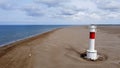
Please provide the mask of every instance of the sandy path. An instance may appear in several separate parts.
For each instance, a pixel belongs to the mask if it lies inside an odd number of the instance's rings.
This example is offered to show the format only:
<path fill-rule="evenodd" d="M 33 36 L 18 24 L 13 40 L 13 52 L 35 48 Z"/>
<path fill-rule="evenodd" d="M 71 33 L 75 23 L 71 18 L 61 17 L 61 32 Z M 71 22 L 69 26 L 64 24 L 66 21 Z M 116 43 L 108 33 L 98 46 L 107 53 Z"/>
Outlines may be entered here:
<path fill-rule="evenodd" d="M 105 54 L 108 58 L 107 60 L 98 62 L 90 62 L 85 60 L 81 58 L 79 54 L 87 50 L 89 40 L 87 39 L 89 38 L 88 35 L 89 35 L 88 31 L 89 31 L 87 27 L 68 27 L 70 28 L 65 28 L 57 30 L 44 34 L 29 41 L 27 41 L 16 46 L 9 51 L 4 55 L 0 57 L 0 68 L 88 68 L 86 67 L 93 68 L 119 68 L 120 66 L 120 54 L 119 56 L 120 48 L 120 39 L 118 36 L 120 33 L 116 34 L 112 34 L 102 31 L 106 28 L 97 31 L 96 48 L 100 53 Z"/>

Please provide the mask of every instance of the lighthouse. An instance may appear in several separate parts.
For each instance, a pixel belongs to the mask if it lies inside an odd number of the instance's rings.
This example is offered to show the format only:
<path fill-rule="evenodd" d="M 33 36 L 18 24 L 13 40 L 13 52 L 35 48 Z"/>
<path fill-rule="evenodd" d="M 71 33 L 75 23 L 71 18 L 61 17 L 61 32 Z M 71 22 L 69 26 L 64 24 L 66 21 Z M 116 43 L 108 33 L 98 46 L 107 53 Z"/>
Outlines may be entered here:
<path fill-rule="evenodd" d="M 91 60 L 95 60 L 98 59 L 97 50 L 95 50 L 95 42 L 96 30 L 96 26 L 94 25 L 90 25 L 90 29 L 89 38 L 89 47 L 87 51 L 87 52 L 86 56 L 87 54 L 86 58 Z"/>

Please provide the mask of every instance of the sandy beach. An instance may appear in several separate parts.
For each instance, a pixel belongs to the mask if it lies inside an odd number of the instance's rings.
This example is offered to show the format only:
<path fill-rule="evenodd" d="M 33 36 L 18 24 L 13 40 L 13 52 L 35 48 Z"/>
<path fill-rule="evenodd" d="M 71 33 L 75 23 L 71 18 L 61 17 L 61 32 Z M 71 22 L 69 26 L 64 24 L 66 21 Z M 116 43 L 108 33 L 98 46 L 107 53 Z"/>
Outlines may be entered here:
<path fill-rule="evenodd" d="M 96 62 L 84 60 L 84 59 L 80 57 L 80 54 L 84 53 L 88 48 L 89 42 L 89 28 L 86 26 L 72 26 L 70 27 L 62 28 L 47 32 L 37 36 L 20 41 L 16 42 L 0 48 L 0 68 L 120 68 L 120 26 L 100 26 L 97 28 L 96 43 L 96 49 L 98 52 L 106 57 L 106 59 L 102 61 L 96 61 Z"/>

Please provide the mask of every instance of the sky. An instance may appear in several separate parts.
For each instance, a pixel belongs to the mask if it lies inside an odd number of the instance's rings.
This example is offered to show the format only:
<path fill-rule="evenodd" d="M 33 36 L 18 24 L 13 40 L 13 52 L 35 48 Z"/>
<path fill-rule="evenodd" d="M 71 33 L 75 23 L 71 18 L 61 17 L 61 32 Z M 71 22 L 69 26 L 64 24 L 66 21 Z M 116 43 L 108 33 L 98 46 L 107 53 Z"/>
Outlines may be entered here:
<path fill-rule="evenodd" d="M 51 25 L 49 24 L 55 25 L 59 25 L 57 24 L 64 25 L 68 25 L 73 24 L 71 25 L 84 24 L 120 24 L 120 0 L 0 0 L 0 25 L 19 24 L 38 25 Z"/>

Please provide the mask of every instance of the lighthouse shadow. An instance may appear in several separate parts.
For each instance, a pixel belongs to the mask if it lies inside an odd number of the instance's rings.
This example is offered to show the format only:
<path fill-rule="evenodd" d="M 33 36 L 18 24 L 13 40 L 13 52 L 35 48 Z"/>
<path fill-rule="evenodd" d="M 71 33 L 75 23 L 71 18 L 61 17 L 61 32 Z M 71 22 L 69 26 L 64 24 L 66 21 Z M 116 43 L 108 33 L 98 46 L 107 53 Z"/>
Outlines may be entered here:
<path fill-rule="evenodd" d="M 76 49 L 76 48 L 69 45 L 69 47 L 65 48 L 66 50 L 65 56 L 66 56 L 71 59 L 79 61 L 83 60 L 82 61 L 86 60 L 85 56 L 86 58 L 86 52 L 84 51 L 80 51 Z"/>
<path fill-rule="evenodd" d="M 79 51 L 75 48 L 71 46 L 70 46 L 66 48 L 65 47 L 66 53 L 64 55 L 68 58 L 69 58 L 73 60 L 80 61 L 84 59 L 80 58 L 80 56 L 82 52 Z"/>

